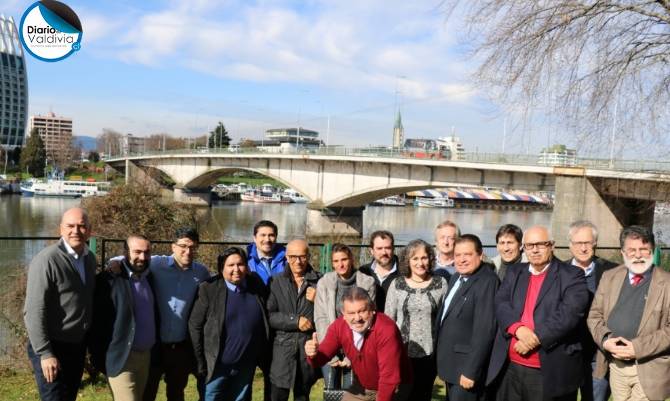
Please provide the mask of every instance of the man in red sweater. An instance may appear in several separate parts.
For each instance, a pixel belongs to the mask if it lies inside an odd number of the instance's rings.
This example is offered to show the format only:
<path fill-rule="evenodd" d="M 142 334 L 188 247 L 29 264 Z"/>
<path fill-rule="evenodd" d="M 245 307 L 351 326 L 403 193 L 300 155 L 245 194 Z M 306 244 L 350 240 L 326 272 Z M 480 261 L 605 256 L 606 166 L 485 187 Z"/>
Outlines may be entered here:
<path fill-rule="evenodd" d="M 354 384 L 344 392 L 343 401 L 375 400 L 380 401 L 401 401 L 406 398 L 412 378 L 407 352 L 403 345 L 400 332 L 394 321 L 382 313 L 376 313 L 374 303 L 364 289 L 354 287 L 343 296 L 342 316 L 331 324 L 322 343 L 318 342 L 316 335 L 304 345 L 308 362 L 314 367 L 320 367 L 332 359 L 340 348 L 351 362 L 355 377 Z"/>

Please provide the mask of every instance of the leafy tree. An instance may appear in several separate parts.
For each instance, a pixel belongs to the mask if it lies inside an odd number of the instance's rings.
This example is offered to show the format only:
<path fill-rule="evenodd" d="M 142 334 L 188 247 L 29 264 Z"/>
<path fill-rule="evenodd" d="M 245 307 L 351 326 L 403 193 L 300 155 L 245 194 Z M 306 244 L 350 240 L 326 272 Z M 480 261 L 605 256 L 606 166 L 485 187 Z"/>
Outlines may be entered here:
<path fill-rule="evenodd" d="M 46 152 L 44 143 L 38 132 L 37 128 L 33 128 L 30 133 L 30 135 L 24 149 L 21 152 L 20 164 L 22 171 L 26 171 L 36 177 L 44 176 L 44 171 L 46 159 Z"/>
<path fill-rule="evenodd" d="M 88 160 L 91 162 L 96 163 L 100 161 L 100 157 L 99 153 L 95 151 L 91 151 L 88 155 Z"/>
<path fill-rule="evenodd" d="M 509 110 L 511 115 L 520 114 L 528 117 L 539 110 L 553 123 L 577 135 L 574 141 L 582 147 L 605 148 L 613 142 L 610 126 L 617 129 L 616 143 L 623 146 L 646 139 L 652 142 L 662 140 L 670 125 L 670 100 L 670 2 L 666 0 L 653 1 L 639 0 L 552 0 L 532 1 L 510 0 L 447 0 L 445 8 L 458 20 L 467 21 L 466 39 L 479 65 L 474 75 L 476 83 L 494 100 Z"/>
<path fill-rule="evenodd" d="M 252 148 L 256 147 L 256 145 L 254 141 L 250 139 L 242 139 L 239 144 L 241 148 Z"/>
<path fill-rule="evenodd" d="M 208 144 L 208 148 L 221 148 L 226 147 L 230 144 L 231 140 L 227 131 L 223 123 L 219 122 L 217 126 L 214 130 L 210 132 Z"/>

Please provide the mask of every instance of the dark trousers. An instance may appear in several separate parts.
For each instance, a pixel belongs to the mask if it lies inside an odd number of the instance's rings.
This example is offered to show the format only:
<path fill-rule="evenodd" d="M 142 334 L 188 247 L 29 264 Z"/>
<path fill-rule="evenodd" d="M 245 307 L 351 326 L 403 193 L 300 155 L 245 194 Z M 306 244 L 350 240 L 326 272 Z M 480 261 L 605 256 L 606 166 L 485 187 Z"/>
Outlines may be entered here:
<path fill-rule="evenodd" d="M 160 358 L 160 363 L 152 362 L 147 383 L 143 397 L 144 401 L 155 401 L 161 378 L 164 374 L 164 380 L 166 384 L 166 393 L 167 401 L 184 401 L 184 390 L 188 382 L 189 374 L 194 374 L 197 380 L 197 387 L 200 400 L 204 400 L 204 378 L 195 375 L 196 364 L 194 355 L 190 341 L 183 341 L 183 342 L 167 344 L 167 343 L 160 344 L 159 348 Z"/>
<path fill-rule="evenodd" d="M 29 341 L 27 351 L 33 370 L 38 390 L 42 401 L 75 401 L 83 374 L 86 348 L 85 344 L 70 344 L 61 342 L 51 341 L 51 348 L 54 355 L 58 360 L 60 368 L 53 382 L 48 383 L 43 375 L 41 365 L 41 360 L 40 356 L 36 355 Z"/>
<path fill-rule="evenodd" d="M 416 358 L 410 358 L 413 371 L 414 383 L 410 392 L 408 399 L 414 401 L 431 401 L 433 387 L 437 373 L 436 362 L 433 356 L 426 356 L 428 357 Z"/>
<path fill-rule="evenodd" d="M 544 394 L 541 370 L 539 369 L 527 367 L 514 363 L 510 362 L 505 369 L 495 398 L 500 401 L 510 400 L 519 401 L 577 401 L 577 391 L 558 397 L 552 397 Z"/>
<path fill-rule="evenodd" d="M 309 396 L 313 383 L 305 383 L 302 376 L 300 366 L 297 366 L 293 389 L 293 401 L 309 401 Z M 288 401 L 290 392 L 290 388 L 282 388 L 278 387 L 273 383 L 271 387 L 271 401 Z"/>
<path fill-rule="evenodd" d="M 261 369 L 263 377 L 264 401 L 271 401 L 272 385 L 270 379 L 270 368 L 272 360 L 272 352 L 273 351 L 269 350 L 266 355 L 261 355 L 259 361 L 259 368 Z M 252 401 L 252 390 L 250 389 L 247 393 L 245 401 Z"/>
<path fill-rule="evenodd" d="M 485 399 L 485 392 L 480 388 L 482 387 L 476 385 L 473 389 L 467 390 L 462 387 L 458 384 L 447 383 L 447 399 L 450 401 L 479 401 Z"/>
<path fill-rule="evenodd" d="M 595 369 L 595 360 L 592 362 L 587 364 L 584 369 L 585 375 L 584 381 L 580 389 L 580 401 L 608 401 L 610 394 L 609 382 L 607 377 L 603 378 L 596 378 L 591 375 Z"/>

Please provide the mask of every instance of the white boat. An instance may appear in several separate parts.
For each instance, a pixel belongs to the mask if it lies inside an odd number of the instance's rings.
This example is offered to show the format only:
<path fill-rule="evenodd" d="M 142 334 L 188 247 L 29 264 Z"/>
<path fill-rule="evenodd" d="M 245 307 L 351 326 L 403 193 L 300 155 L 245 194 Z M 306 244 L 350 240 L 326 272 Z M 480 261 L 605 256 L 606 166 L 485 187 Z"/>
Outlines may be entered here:
<path fill-rule="evenodd" d="M 454 201 L 451 199 L 446 197 L 426 198 L 420 197 L 416 197 L 414 201 L 414 206 L 421 207 L 444 208 L 449 208 L 454 207 Z"/>
<path fill-rule="evenodd" d="M 21 191 L 24 196 L 30 197 L 34 196 L 53 197 L 67 197 L 74 198 L 106 195 L 110 184 L 109 182 L 69 181 L 71 180 L 55 180 L 41 181 L 33 179 L 21 184 Z"/>
<path fill-rule="evenodd" d="M 240 199 L 243 201 L 248 201 L 252 202 L 254 201 L 255 193 L 252 189 L 251 191 L 247 191 L 240 194 Z"/>
<path fill-rule="evenodd" d="M 380 199 L 372 203 L 373 205 L 378 206 L 406 206 L 405 200 L 404 197 L 397 195 L 393 195 L 395 196 L 391 196 Z"/>
<path fill-rule="evenodd" d="M 289 188 L 290 189 L 285 189 L 282 194 L 282 199 L 286 199 L 288 202 L 293 203 L 306 203 L 309 201 L 303 195 L 298 192 L 294 190 Z"/>
<path fill-rule="evenodd" d="M 254 194 L 253 201 L 256 203 L 281 203 L 282 201 L 282 196 L 276 193 L 260 192 L 258 192 Z"/>

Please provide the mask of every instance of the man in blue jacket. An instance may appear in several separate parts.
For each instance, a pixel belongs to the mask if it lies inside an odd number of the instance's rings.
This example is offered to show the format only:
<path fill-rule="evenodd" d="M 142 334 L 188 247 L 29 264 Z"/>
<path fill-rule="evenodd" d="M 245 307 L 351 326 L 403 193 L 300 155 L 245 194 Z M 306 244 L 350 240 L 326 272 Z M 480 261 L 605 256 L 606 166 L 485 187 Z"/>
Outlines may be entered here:
<path fill-rule="evenodd" d="M 268 289 L 272 277 L 280 274 L 284 271 L 286 248 L 282 245 L 277 244 L 278 226 L 270 220 L 261 220 L 254 225 L 253 232 L 254 242 L 248 245 L 247 249 L 248 261 L 248 266 L 251 272 L 255 272 L 261 279 Z M 271 397 L 270 391 L 271 387 L 269 375 L 272 356 L 272 352 L 268 350 L 261 359 L 260 365 L 264 378 L 264 401 L 270 401 Z M 251 391 L 247 393 L 247 399 L 251 400 Z"/>
<path fill-rule="evenodd" d="M 266 285 L 269 285 L 270 278 L 283 272 L 285 263 L 285 247 L 276 243 L 278 228 L 274 222 L 267 220 L 261 220 L 254 225 L 253 232 L 254 242 L 248 245 L 247 250 L 249 267 L 252 272 L 256 272 Z"/>

